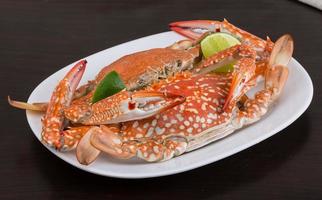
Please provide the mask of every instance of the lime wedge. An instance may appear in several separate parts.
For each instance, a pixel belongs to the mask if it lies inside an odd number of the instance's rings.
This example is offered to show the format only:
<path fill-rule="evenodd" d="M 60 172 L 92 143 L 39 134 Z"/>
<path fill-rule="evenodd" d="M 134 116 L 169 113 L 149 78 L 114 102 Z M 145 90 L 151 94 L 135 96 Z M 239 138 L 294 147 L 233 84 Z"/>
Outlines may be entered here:
<path fill-rule="evenodd" d="M 241 44 L 239 40 L 231 35 L 227 33 L 218 32 L 210 35 L 204 38 L 201 42 L 201 49 L 204 57 L 207 58 L 214 54 L 231 47 L 236 45 Z M 214 71 L 216 72 L 228 72 L 233 70 L 233 64 L 229 64 L 219 68 Z"/>
<path fill-rule="evenodd" d="M 125 85 L 116 71 L 111 71 L 113 72 L 108 73 L 104 78 L 98 85 L 95 91 L 92 99 L 92 103 L 94 103 L 101 100 L 105 98 L 113 95 L 119 92 L 125 88 L 126 87 Z"/>

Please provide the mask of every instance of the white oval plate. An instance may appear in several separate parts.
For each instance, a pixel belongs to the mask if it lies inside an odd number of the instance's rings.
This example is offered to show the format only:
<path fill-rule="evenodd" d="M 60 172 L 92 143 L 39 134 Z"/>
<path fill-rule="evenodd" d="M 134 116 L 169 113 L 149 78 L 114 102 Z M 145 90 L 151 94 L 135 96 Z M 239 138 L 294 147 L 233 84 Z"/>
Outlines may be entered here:
<path fill-rule="evenodd" d="M 313 95 L 313 86 L 310 77 L 302 66 L 293 58 L 288 65 L 290 70 L 289 77 L 284 90 L 281 96 L 271 112 L 258 122 L 250 126 L 240 130 L 221 140 L 208 145 L 192 152 L 187 153 L 165 162 L 157 163 L 147 163 L 138 159 L 124 160 L 114 159 L 102 153 L 95 162 L 88 166 L 84 166 L 78 163 L 74 151 L 70 152 L 59 152 L 46 146 L 51 152 L 68 163 L 80 169 L 96 174 L 113 177 L 124 178 L 142 178 L 162 176 L 179 173 L 209 164 L 236 153 L 258 143 L 275 134 L 285 128 L 293 122 L 306 110 L 310 103 Z M 88 66 L 82 80 L 81 85 L 93 79 L 100 69 L 114 61 L 122 56 L 147 49 L 159 47 L 165 47 L 183 38 L 183 37 L 173 32 L 164 32 L 124 43 L 97 53 L 86 58 L 88 62 Z M 52 91 L 58 82 L 74 64 L 74 62 L 53 74 L 37 86 L 29 97 L 28 102 L 41 102 L 48 101 Z M 36 137 L 40 140 L 41 128 L 41 115 L 36 113 L 27 111 L 27 118 L 30 126 Z"/>

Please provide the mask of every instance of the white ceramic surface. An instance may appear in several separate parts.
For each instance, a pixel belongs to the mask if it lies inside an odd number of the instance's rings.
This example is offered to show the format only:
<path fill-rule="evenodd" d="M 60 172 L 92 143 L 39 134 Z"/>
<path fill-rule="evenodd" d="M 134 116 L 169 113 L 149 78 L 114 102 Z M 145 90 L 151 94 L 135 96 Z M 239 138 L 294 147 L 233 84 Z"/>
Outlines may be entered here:
<path fill-rule="evenodd" d="M 197 150 L 185 154 L 165 162 L 157 163 L 147 163 L 138 159 L 124 160 L 120 160 L 114 159 L 102 153 L 95 162 L 88 166 L 83 166 L 77 162 L 74 151 L 70 152 L 59 152 L 53 149 L 47 148 L 51 152 L 68 163 L 80 169 L 96 174 L 113 177 L 126 178 L 142 178 L 162 176 L 178 173 L 193 169 L 214 162 L 243 150 L 260 142 L 282 130 L 296 120 L 307 108 L 312 100 L 313 92 L 313 88 L 311 80 L 309 76 L 302 66 L 293 58 L 288 65 L 290 71 L 288 81 L 281 96 L 271 112 L 258 122 L 250 126 L 237 131 L 233 134 L 219 141 L 215 142 Z M 93 79 L 100 69 L 124 55 L 152 48 L 167 46 L 183 38 L 183 37 L 173 32 L 164 32 L 124 43 L 97 53 L 86 58 L 88 62 L 88 66 L 82 80 L 81 84 L 85 83 L 89 80 Z M 30 96 L 28 102 L 41 102 L 48 101 L 52 91 L 58 82 L 75 63 L 72 63 L 52 75 L 38 85 L 34 90 Z M 41 127 L 40 119 L 42 115 L 36 113 L 27 111 L 27 117 L 30 127 L 37 138 L 40 139 Z"/>

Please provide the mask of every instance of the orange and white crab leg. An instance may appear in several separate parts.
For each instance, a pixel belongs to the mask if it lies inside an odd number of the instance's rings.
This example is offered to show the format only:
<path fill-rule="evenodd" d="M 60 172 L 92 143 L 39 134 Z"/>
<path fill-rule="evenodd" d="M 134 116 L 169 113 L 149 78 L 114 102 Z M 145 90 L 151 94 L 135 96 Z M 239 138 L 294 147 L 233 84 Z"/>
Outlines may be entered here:
<path fill-rule="evenodd" d="M 266 41 L 252 34 L 237 27 L 230 23 L 229 23 L 225 18 L 221 24 L 221 32 L 227 32 L 233 35 L 241 40 L 243 44 L 246 44 L 252 46 L 257 52 L 266 50 L 268 49 L 266 48 L 271 49 L 273 44 L 271 40 L 267 37 Z"/>
<path fill-rule="evenodd" d="M 271 53 L 267 67 L 265 71 L 265 89 L 259 93 L 265 93 L 265 95 L 258 94 L 254 100 L 249 100 L 248 105 L 250 101 L 255 101 L 262 98 L 263 95 L 270 98 L 265 101 L 261 99 L 258 104 L 264 103 L 265 105 L 270 104 L 268 101 L 274 101 L 279 94 L 283 87 L 287 78 L 288 70 L 286 66 L 290 60 L 292 56 L 294 46 L 292 37 L 286 34 L 279 38 L 274 45 Z M 234 67 L 238 69 L 233 72 L 233 77 L 231 86 L 230 91 L 226 100 L 225 104 L 224 109 L 228 107 L 231 103 L 235 104 L 236 102 L 232 102 L 233 98 L 237 100 L 241 97 L 240 94 L 240 88 L 245 88 L 244 94 L 248 89 L 248 87 L 240 87 L 243 85 L 252 85 L 256 84 L 256 77 L 259 75 L 257 74 L 248 73 L 254 70 L 249 70 L 252 65 L 254 66 L 255 64 L 254 60 L 249 58 L 246 53 L 242 53 L 242 55 L 247 57 L 240 59 Z M 262 106 L 254 106 L 258 108 Z M 247 108 L 247 102 L 246 104 L 246 110 Z M 265 110 L 264 108 L 260 110 Z M 263 113 L 262 114 L 266 113 L 266 111 Z M 278 68 L 275 67 L 278 66 Z"/>
<path fill-rule="evenodd" d="M 267 111 L 270 105 L 279 97 L 287 79 L 288 73 L 288 68 L 282 65 L 274 66 L 274 69 L 270 69 L 268 73 L 266 78 L 269 82 L 272 81 L 272 84 L 266 84 L 265 89 L 260 91 L 255 94 L 255 98 L 247 100 L 244 105 L 244 110 L 240 111 L 238 115 L 239 125 L 242 126 L 253 123 L 261 118 Z"/>
<path fill-rule="evenodd" d="M 282 90 L 286 82 L 288 75 L 288 68 L 282 65 L 278 65 L 273 68 L 270 68 L 266 74 L 266 80 L 265 89 L 262 90 L 256 93 L 254 99 L 248 99 L 244 104 L 242 109 L 237 114 L 236 122 L 233 123 L 235 128 L 239 128 L 257 121 L 265 114 L 267 113 L 268 109 L 275 100 L 279 97 Z"/>
<path fill-rule="evenodd" d="M 237 114 L 236 122 L 234 123 L 236 128 L 240 128 L 241 127 L 252 123 L 260 119 L 267 111 L 269 107 L 280 95 L 283 89 L 287 79 L 288 75 L 288 69 L 286 66 L 291 58 L 292 56 L 294 46 L 292 37 L 289 35 L 284 35 L 277 40 L 272 51 L 270 58 L 270 62 L 265 74 L 265 88 L 262 90 L 256 93 L 254 99 L 248 99 L 244 102 L 241 112 L 240 110 Z M 245 84 L 240 81 L 234 86 L 232 86 L 233 90 L 237 87 L 238 84 Z"/>
<path fill-rule="evenodd" d="M 139 91 L 135 92 L 123 91 L 97 102 L 93 105 L 85 104 L 81 106 L 77 104 L 71 106 L 64 111 L 66 117 L 70 120 L 75 123 L 81 123 L 85 125 L 91 125 L 112 124 L 146 118 L 154 115 L 165 110 L 175 106 L 185 101 L 185 97 L 178 95 L 167 93 L 151 91 Z"/>
<path fill-rule="evenodd" d="M 73 96 L 73 94 L 77 87 L 80 81 L 85 70 L 87 61 L 85 60 L 81 60 L 75 65 L 59 83 L 52 94 L 45 116 L 42 120 L 43 124 L 42 134 L 41 134 L 43 142 L 58 149 L 62 149 L 65 145 L 64 136 L 63 126 L 65 119 L 63 111 L 65 108 L 69 106 Z"/>
<path fill-rule="evenodd" d="M 123 141 L 120 133 L 120 129 L 114 127 L 101 125 L 100 127 L 95 127 L 91 128 L 86 135 L 82 138 L 77 147 L 76 152 L 77 157 L 78 161 L 82 164 L 87 165 L 93 162 L 101 151 L 113 157 L 120 159 L 128 159 L 136 156 L 141 159 L 145 160 L 149 162 L 163 161 L 171 159 L 172 157 L 180 155 L 185 152 L 188 144 L 184 137 L 171 137 L 167 138 L 162 141 L 158 141 L 151 139 L 140 141 L 133 140 L 131 141 Z"/>
<path fill-rule="evenodd" d="M 204 60 L 196 67 L 193 70 L 194 73 L 199 73 L 201 74 L 210 72 L 222 66 L 230 63 L 235 60 L 241 60 L 240 62 L 234 65 L 234 67 L 238 68 L 238 65 L 243 62 L 243 58 L 247 58 L 251 59 L 255 61 L 256 53 L 250 46 L 244 45 L 236 45 L 234 46 L 229 48 L 211 56 L 208 58 Z"/>

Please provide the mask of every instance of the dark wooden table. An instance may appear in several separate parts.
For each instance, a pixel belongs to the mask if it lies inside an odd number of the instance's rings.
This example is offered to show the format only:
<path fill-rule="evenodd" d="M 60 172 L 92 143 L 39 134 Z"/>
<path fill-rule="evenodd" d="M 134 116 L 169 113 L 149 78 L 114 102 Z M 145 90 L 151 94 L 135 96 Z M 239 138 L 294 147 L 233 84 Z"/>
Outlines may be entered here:
<path fill-rule="evenodd" d="M 235 1 L 230 0 L 206 1 L 174 1 L 170 0 L 150 1 L 141 0 L 129 1 L 51 1 L 8 0 L 0 2 L 0 86 L 1 90 L 0 113 L 1 132 L 0 147 L 0 199 L 153 199 L 322 199 L 322 108 L 321 104 L 322 80 L 322 17 L 320 11 L 297 2 L 284 0 L 278 1 L 269 0 Z M 6 98 L 9 93 L 14 98 L 26 100 L 33 88 L 48 76 L 62 67 L 78 59 L 109 47 L 140 37 L 168 30 L 167 24 L 173 21 L 193 19 L 221 19 L 225 17 L 233 23 L 263 37 L 268 34 L 274 39 L 284 33 L 291 33 L 295 40 L 295 58 L 306 68 L 313 80 L 315 87 L 314 99 L 310 107 L 299 119 L 287 128 L 271 138 L 240 153 L 215 163 L 187 172 L 166 177 L 138 180 L 124 180 L 98 176 L 76 169 L 48 152 L 33 135 L 28 125 L 23 111 L 11 108 L 7 105 Z"/>

